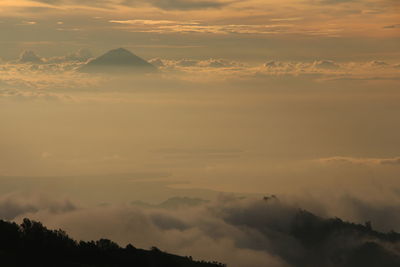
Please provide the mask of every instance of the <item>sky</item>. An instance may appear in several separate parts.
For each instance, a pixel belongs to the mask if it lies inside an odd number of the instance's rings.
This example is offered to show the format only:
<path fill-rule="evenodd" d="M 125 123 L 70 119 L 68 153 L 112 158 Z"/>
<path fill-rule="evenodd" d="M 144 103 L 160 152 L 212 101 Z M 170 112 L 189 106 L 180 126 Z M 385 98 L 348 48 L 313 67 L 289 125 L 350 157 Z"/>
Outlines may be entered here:
<path fill-rule="evenodd" d="M 0 187 L 0 218 L 18 221 L 25 217 L 37 219 L 54 228 L 63 228 L 75 238 L 90 239 L 108 237 L 122 244 L 132 242 L 138 247 L 158 246 L 170 252 L 192 255 L 196 258 L 223 261 L 234 267 L 265 266 L 289 267 L 294 263 L 270 245 L 271 236 L 258 233 L 259 228 L 245 228 L 235 218 L 249 208 L 249 225 L 258 221 L 268 223 L 285 223 L 296 208 L 303 208 L 325 217 L 338 217 L 361 223 L 369 220 L 381 231 L 399 230 L 400 181 L 400 123 L 400 3 L 396 0 L 245 0 L 241 1 L 209 0 L 70 0 L 1 0 L 0 5 Z M 158 73 L 137 75 L 82 73 L 79 69 L 107 51 L 122 47 L 158 67 Z M 207 204 L 171 211 L 157 205 L 172 197 L 187 197 L 208 200 Z M 273 193 L 283 202 L 265 208 L 257 201 Z"/>
<path fill-rule="evenodd" d="M 256 61 L 261 61 L 267 59 L 308 60 L 311 52 L 316 59 L 353 60 L 380 59 L 394 60 L 399 58 L 397 46 L 399 38 L 399 3 L 395 0 L 323 0 L 285 1 L 263 0 L 229 1 L 221 0 L 168 0 L 140 1 L 118 0 L 72 1 L 51 0 L 35 1 L 5 1 L 0 4 L 1 18 L 0 26 L 4 36 L 0 43 L 1 57 L 8 58 L 17 57 L 21 50 L 35 50 L 43 56 L 56 56 L 86 47 L 100 53 L 108 50 L 112 47 L 125 47 L 133 49 L 146 58 L 158 57 L 179 58 L 191 56 L 196 58 L 217 57 Z"/>

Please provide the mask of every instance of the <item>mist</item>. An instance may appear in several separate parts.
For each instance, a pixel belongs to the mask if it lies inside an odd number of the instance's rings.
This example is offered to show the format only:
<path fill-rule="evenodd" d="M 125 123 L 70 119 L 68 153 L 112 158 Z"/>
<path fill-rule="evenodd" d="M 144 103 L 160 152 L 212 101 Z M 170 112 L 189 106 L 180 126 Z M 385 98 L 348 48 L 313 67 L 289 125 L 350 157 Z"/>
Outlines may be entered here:
<path fill-rule="evenodd" d="M 261 65 L 218 59 L 154 59 L 149 61 L 160 68 L 158 72 L 129 75 L 125 73 L 82 73 L 78 69 L 88 61 L 58 57 L 57 61 L 40 57 L 40 62 L 3 62 L 0 93 L 0 134 L 0 218 L 19 222 L 26 217 L 41 221 L 50 227 L 64 229 L 76 239 L 91 240 L 107 237 L 123 245 L 130 243 L 147 248 L 154 245 L 170 252 L 223 262 L 231 266 L 302 266 L 310 260 L 303 244 L 293 239 L 291 226 L 299 210 L 307 210 L 322 218 L 336 217 L 362 224 L 369 222 L 379 231 L 400 231 L 398 212 L 400 186 L 398 179 L 400 165 L 398 151 L 400 128 L 397 122 L 400 112 L 398 86 L 399 70 L 396 66 L 376 61 L 343 63 L 330 61 L 294 62 L 269 61 Z M 167 209 L 159 204 L 171 198 L 178 202 L 194 198 L 201 200 L 199 204 Z M 324 245 L 328 247 L 344 238 L 356 247 L 369 238 L 336 237 Z M 273 194 L 272 201 L 262 199 Z"/>

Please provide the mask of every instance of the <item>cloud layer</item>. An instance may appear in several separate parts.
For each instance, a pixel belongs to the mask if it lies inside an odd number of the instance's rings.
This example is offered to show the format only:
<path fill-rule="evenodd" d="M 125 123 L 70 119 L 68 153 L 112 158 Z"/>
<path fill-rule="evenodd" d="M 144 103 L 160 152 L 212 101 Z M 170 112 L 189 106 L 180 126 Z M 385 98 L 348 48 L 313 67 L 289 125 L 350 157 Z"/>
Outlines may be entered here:
<path fill-rule="evenodd" d="M 360 226 L 352 228 L 348 225 L 345 232 L 341 227 L 341 222 L 336 220 L 326 221 L 300 209 L 296 204 L 273 197 L 262 200 L 250 199 L 240 199 L 226 195 L 211 203 L 199 203 L 195 206 L 183 206 L 171 210 L 154 207 L 146 208 L 133 205 L 110 205 L 87 208 L 77 208 L 73 203 L 56 201 L 49 199 L 32 201 L 24 204 L 24 198 L 13 196 L 3 198 L 0 202 L 0 213 L 10 217 L 18 216 L 17 222 L 26 216 L 43 222 L 50 227 L 64 229 L 75 238 L 89 240 L 104 237 L 113 239 L 123 245 L 131 243 L 138 247 L 156 246 L 167 251 L 184 255 L 192 255 L 196 258 L 211 259 L 225 262 L 234 267 L 255 266 L 273 266 L 277 267 L 306 266 L 311 263 L 317 263 L 326 266 L 347 266 L 346 262 L 352 257 L 352 252 L 372 242 L 397 254 L 396 243 L 390 243 L 374 232 L 370 232 L 369 228 Z M 390 216 L 384 208 L 370 207 L 361 201 L 353 199 L 344 199 L 364 218 L 371 218 L 374 226 L 374 219 L 384 220 L 378 216 Z M 317 225 L 329 227 L 324 233 Z M 313 239 L 317 233 L 313 231 L 322 231 L 317 239 Z M 338 252 L 342 257 L 340 261 L 335 257 Z M 317 247 L 311 246 L 316 241 Z M 339 227 L 336 232 L 335 227 Z"/>
<path fill-rule="evenodd" d="M 387 88 L 394 87 L 400 78 L 400 69 L 397 63 L 389 63 L 377 60 L 365 62 L 338 62 L 331 60 L 297 61 L 290 61 L 266 60 L 264 64 L 249 63 L 219 58 L 199 59 L 188 58 L 176 59 L 153 58 L 148 61 L 162 71 L 155 76 L 150 77 L 144 76 L 140 78 L 142 81 L 153 82 L 159 81 L 164 83 L 163 87 L 174 86 L 170 83 L 186 81 L 205 83 L 235 81 L 242 82 L 244 87 L 252 83 L 265 81 L 277 88 L 292 88 L 294 83 L 300 88 L 315 87 L 332 87 L 332 85 L 346 84 L 346 86 L 353 84 L 358 87 L 376 87 L 376 83 L 384 83 Z M 102 88 L 113 83 L 123 84 L 123 77 L 101 76 L 83 74 L 76 71 L 92 58 L 92 53 L 85 48 L 63 56 L 44 58 L 31 51 L 22 52 L 18 60 L 4 61 L 0 63 L 0 97 L 25 96 L 49 97 L 54 96 L 61 99 L 72 99 L 70 93 L 78 91 L 90 91 L 94 88 Z M 125 90 L 123 86 L 118 86 L 117 90 Z M 62 94 L 57 96 L 62 90 Z"/>

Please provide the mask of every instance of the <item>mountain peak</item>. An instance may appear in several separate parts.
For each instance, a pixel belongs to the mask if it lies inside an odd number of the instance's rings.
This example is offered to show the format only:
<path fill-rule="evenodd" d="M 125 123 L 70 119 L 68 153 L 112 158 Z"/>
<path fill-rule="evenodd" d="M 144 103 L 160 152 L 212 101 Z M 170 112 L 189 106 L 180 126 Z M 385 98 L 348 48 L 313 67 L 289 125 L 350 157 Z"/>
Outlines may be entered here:
<path fill-rule="evenodd" d="M 120 48 L 113 49 L 109 51 L 109 53 L 112 52 L 117 52 L 132 53 L 130 51 L 124 48 L 120 47 Z"/>
<path fill-rule="evenodd" d="M 122 55 L 129 56 L 133 55 L 136 56 L 133 53 L 128 50 L 124 48 L 116 48 L 118 49 L 114 49 L 110 50 L 103 55 L 115 55 L 113 56 Z"/>
<path fill-rule="evenodd" d="M 118 48 L 109 51 L 84 65 L 80 70 L 84 72 L 96 72 L 109 73 L 133 71 L 138 72 L 153 72 L 157 70 L 156 67 L 149 63 L 145 60 L 137 56 L 128 50 L 124 48 Z"/>

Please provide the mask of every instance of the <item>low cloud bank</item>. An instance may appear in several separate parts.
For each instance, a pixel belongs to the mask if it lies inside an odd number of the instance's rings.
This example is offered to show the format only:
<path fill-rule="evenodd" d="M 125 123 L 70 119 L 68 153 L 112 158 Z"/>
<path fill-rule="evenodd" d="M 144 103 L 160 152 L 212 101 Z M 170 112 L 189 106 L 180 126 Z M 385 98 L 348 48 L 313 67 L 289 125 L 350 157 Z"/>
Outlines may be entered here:
<path fill-rule="evenodd" d="M 53 199 L 43 195 L 32 194 L 28 196 L 24 194 L 24 196 L 18 193 L 12 193 L 0 197 L 0 219 L 11 220 L 19 216 L 23 216 L 27 214 L 35 213 L 40 212 L 48 212 L 49 214 L 53 214 L 69 212 L 77 209 L 77 206 L 67 199 L 59 200 L 61 199 Z"/>
<path fill-rule="evenodd" d="M 84 74 L 77 71 L 93 57 L 88 49 L 82 49 L 76 52 L 60 57 L 45 58 L 38 56 L 34 51 L 26 51 L 22 53 L 19 59 L 7 62 L 0 62 L 0 99 L 11 95 L 31 96 L 35 99 L 62 91 L 70 96 L 74 92 L 106 91 L 110 92 L 131 91 L 139 88 L 162 89 L 174 89 L 182 87 L 198 87 L 205 84 L 222 85 L 230 87 L 239 87 L 243 88 L 252 87 L 268 89 L 282 89 L 339 88 L 351 86 L 358 88 L 396 88 L 400 75 L 400 70 L 397 63 L 389 63 L 377 60 L 366 62 L 337 62 L 330 60 L 318 60 L 303 62 L 293 62 L 274 60 L 267 61 L 263 64 L 257 64 L 216 58 L 204 59 L 170 59 L 156 58 L 148 60 L 161 71 L 156 74 L 138 75 L 133 78 L 125 75 L 104 75 Z M 61 99 L 64 97 L 56 96 Z"/>
<path fill-rule="evenodd" d="M 70 201 L 55 201 L 51 199 L 38 198 L 24 202 L 23 197 L 14 195 L 2 198 L 0 202 L 0 215 L 20 221 L 24 216 L 41 221 L 50 227 L 64 229 L 74 238 L 88 240 L 105 237 L 116 241 L 123 245 L 131 243 L 138 247 L 156 246 L 163 250 L 184 255 L 192 255 L 196 258 L 213 259 L 224 262 L 233 267 L 264 266 L 308 266 L 312 265 L 325 266 L 354 266 L 365 261 L 371 261 L 371 255 L 377 256 L 388 266 L 396 266 L 400 261 L 400 235 L 394 233 L 384 234 L 374 231 L 374 219 L 383 221 L 385 217 L 392 216 L 396 211 L 387 207 L 371 206 L 359 200 L 349 198 L 342 201 L 352 204 L 360 217 L 371 218 L 372 228 L 370 222 L 360 225 L 347 223 L 339 219 L 324 219 L 302 209 L 292 201 L 282 200 L 275 197 L 267 197 L 263 199 L 242 199 L 227 195 L 221 196 L 215 201 L 207 203 L 198 201 L 198 205 L 183 205 L 173 210 L 154 206 L 146 208 L 141 205 L 124 204 L 120 205 L 102 205 L 94 207 L 78 207 Z M 187 197 L 179 201 L 190 201 Z M 364 266 L 378 266 L 371 263 Z"/>

